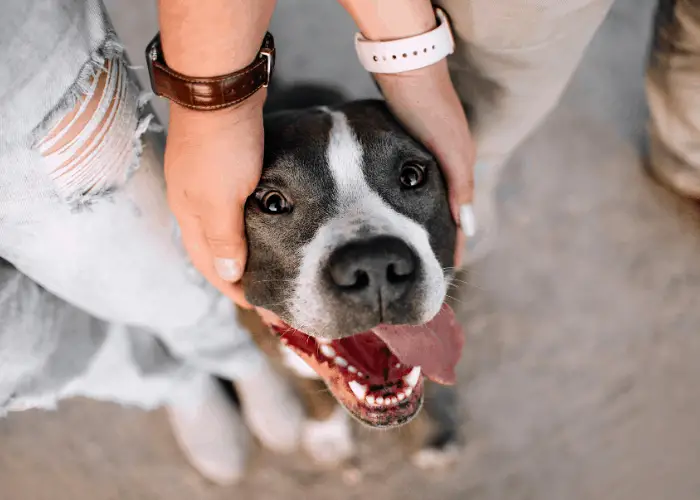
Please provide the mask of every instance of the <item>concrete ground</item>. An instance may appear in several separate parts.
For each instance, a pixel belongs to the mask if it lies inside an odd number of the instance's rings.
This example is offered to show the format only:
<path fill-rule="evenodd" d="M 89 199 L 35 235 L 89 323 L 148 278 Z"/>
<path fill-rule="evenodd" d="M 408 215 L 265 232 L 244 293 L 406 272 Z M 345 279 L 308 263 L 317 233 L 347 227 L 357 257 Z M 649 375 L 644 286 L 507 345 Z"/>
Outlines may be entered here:
<path fill-rule="evenodd" d="M 339 471 L 315 471 L 302 456 L 280 457 L 264 452 L 257 453 L 248 478 L 239 487 L 223 489 L 209 485 L 189 469 L 178 452 L 162 413 L 146 413 L 81 401 L 63 405 L 57 413 L 22 413 L 0 422 L 0 500 L 177 500 L 234 498 L 322 500 L 368 498 L 412 500 L 695 500 L 700 498 L 700 224 L 697 205 L 679 200 L 650 181 L 642 172 L 641 148 L 646 117 L 642 78 L 653 0 L 619 0 L 599 33 L 562 104 L 539 132 L 520 149 L 507 171 L 500 190 L 502 229 L 496 252 L 472 270 L 458 310 L 469 336 L 460 374 L 467 445 L 453 469 L 425 474 L 408 464 L 398 433 L 361 433 L 360 482 L 350 486 Z M 372 95 L 372 85 L 354 61 L 351 42 L 352 25 L 333 2 L 281 0 L 274 27 L 281 48 L 279 73 L 285 80 L 320 79 L 342 83 L 354 95 Z M 153 6 L 135 8 L 141 1 L 112 0 L 114 19 L 130 46 L 142 48 L 153 30 Z"/>

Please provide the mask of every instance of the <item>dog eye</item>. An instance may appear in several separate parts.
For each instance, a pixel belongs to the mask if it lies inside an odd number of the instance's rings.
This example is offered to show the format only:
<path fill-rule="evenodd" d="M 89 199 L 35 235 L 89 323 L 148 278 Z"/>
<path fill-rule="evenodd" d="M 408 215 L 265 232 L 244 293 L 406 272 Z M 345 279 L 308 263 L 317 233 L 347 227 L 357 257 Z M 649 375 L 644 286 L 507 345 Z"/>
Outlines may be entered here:
<path fill-rule="evenodd" d="M 412 163 L 408 163 L 403 166 L 399 178 L 402 186 L 407 189 L 412 189 L 420 187 L 424 184 L 426 179 L 425 170 L 422 166 Z"/>
<path fill-rule="evenodd" d="M 256 193 L 256 196 L 260 209 L 265 213 L 273 215 L 278 215 L 290 212 L 291 206 L 284 196 L 279 191 L 269 191 L 263 192 Z"/>

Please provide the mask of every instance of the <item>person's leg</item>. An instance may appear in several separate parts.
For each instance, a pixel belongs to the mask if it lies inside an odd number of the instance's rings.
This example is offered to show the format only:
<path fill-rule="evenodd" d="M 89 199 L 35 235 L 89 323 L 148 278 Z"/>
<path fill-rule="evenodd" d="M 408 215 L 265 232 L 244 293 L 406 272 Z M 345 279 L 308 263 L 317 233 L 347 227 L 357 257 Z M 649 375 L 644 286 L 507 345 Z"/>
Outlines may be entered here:
<path fill-rule="evenodd" d="M 81 311 L 45 290 L 11 266 L 0 261 L 0 397 L 0 415 L 31 409 L 55 409 L 61 400 L 81 396 L 149 409 L 156 408 L 166 403 L 174 425 L 175 436 L 190 460 L 202 474 L 218 483 L 230 483 L 240 478 L 244 472 L 250 439 L 246 425 L 222 392 L 220 384 L 210 376 L 173 358 L 162 342 L 154 335 L 126 325 L 101 321 Z"/>
<path fill-rule="evenodd" d="M 60 397 L 60 390 L 86 370 L 91 360 L 104 344 L 105 335 L 94 325 L 97 321 L 44 290 L 9 264 L 0 259 L 0 417 L 8 412 L 31 408 L 54 409 Z"/>
<path fill-rule="evenodd" d="M 540 0 L 536 1 L 514 0 L 440 0 L 434 3 L 444 6 L 452 21 L 457 47 L 449 62 L 453 82 L 466 108 L 477 147 L 477 160 L 475 184 L 475 207 L 478 229 L 477 237 L 470 242 L 465 262 L 470 262 L 488 252 L 496 232 L 494 193 L 502 168 L 514 151 L 541 123 L 557 104 L 591 39 L 612 5 L 613 0 Z"/>
<path fill-rule="evenodd" d="M 648 166 L 651 172 L 657 179 L 680 195 L 700 200 L 700 0 L 660 0 L 655 19 L 655 35 L 647 71 L 646 86 L 651 118 L 649 129 L 649 153 Z"/>
<path fill-rule="evenodd" d="M 234 306 L 205 283 L 204 279 L 191 267 L 179 243 L 177 231 L 166 202 L 161 149 L 151 134 L 141 137 L 149 122 L 140 115 L 138 93 L 130 80 L 114 37 L 109 32 L 98 1 L 84 0 L 59 9 L 56 2 L 32 1 L 62 16 L 73 9 L 83 30 L 76 28 L 75 44 L 87 42 L 90 51 L 78 71 L 69 65 L 53 66 L 53 51 L 26 59 L 46 61 L 27 72 L 13 60 L 1 70 L 0 104 L 0 254 L 37 283 L 68 302 L 114 325 L 125 325 L 130 342 L 113 337 L 114 348 L 97 355 L 84 376 L 69 385 L 70 394 L 120 401 L 119 383 L 110 388 L 107 366 L 120 358 L 113 353 L 131 349 L 134 356 L 151 356 L 136 338 L 154 335 L 163 342 L 167 353 L 203 373 L 212 373 L 236 381 L 241 391 L 244 409 L 254 431 L 259 420 L 268 424 L 258 436 L 269 446 L 284 450 L 296 445 L 301 425 L 301 409 L 284 384 L 267 364 L 237 320 Z M 222 408 L 229 403 L 210 383 L 190 383 L 192 391 L 201 390 L 197 397 L 181 397 L 182 390 L 172 395 L 170 413 L 178 438 L 192 441 L 186 451 L 231 459 L 220 469 L 238 470 L 237 455 L 225 450 L 240 444 L 228 439 L 220 412 L 195 412 L 190 405 Z M 34 27 L 6 40 L 0 35 L 0 46 L 17 44 L 16 38 L 39 31 Z M 198 437 L 212 436 L 213 431 L 219 436 L 204 447 Z M 67 83 L 61 96 L 53 88 L 57 82 Z M 75 73 L 67 78 L 61 71 L 66 67 Z M 200 456 L 196 466 L 209 460 Z M 53 19 L 42 14 L 40 20 Z"/>

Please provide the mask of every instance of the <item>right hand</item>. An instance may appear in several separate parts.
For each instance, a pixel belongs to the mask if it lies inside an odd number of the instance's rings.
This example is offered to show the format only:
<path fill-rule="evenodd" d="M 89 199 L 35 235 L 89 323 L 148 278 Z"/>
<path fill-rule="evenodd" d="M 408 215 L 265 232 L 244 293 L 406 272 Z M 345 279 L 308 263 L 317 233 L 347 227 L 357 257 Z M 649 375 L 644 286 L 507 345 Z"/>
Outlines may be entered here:
<path fill-rule="evenodd" d="M 235 107 L 214 111 L 193 111 L 175 104 L 171 105 L 170 122 L 165 154 L 165 174 L 168 202 L 180 226 L 183 243 L 194 265 L 215 287 L 242 307 L 250 308 L 238 283 L 244 271 L 247 255 L 247 245 L 245 237 L 244 208 L 247 199 L 257 186 L 261 174 L 264 142 L 262 109 L 267 90 L 262 89 Z"/>

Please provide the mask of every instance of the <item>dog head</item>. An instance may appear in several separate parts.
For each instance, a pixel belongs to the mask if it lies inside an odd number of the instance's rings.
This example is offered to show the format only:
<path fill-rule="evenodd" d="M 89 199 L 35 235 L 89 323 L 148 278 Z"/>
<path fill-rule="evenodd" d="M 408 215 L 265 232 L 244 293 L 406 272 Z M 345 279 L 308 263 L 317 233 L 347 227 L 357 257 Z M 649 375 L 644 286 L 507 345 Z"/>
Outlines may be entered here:
<path fill-rule="evenodd" d="M 461 349 L 460 336 L 444 300 L 452 273 L 456 228 L 450 213 L 445 183 L 434 157 L 397 124 L 382 101 L 358 101 L 334 107 L 284 111 L 265 117 L 265 158 L 261 182 L 245 208 L 249 256 L 243 284 L 248 302 L 276 313 L 287 325 L 276 328 L 283 341 L 324 378 L 335 396 L 359 419 L 375 427 L 401 424 L 415 415 L 422 404 L 423 372 L 432 378 L 449 382 Z"/>

